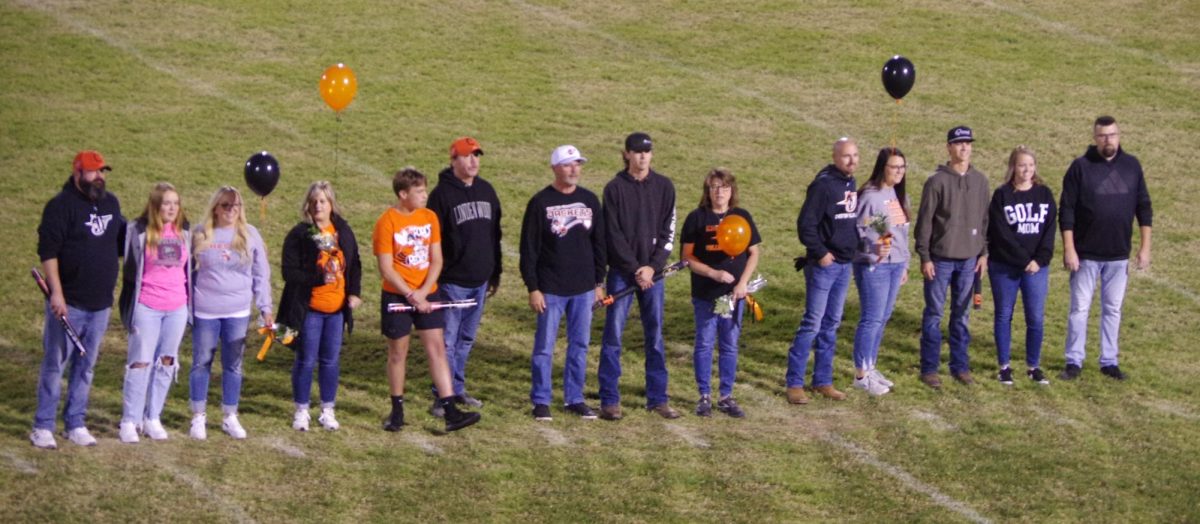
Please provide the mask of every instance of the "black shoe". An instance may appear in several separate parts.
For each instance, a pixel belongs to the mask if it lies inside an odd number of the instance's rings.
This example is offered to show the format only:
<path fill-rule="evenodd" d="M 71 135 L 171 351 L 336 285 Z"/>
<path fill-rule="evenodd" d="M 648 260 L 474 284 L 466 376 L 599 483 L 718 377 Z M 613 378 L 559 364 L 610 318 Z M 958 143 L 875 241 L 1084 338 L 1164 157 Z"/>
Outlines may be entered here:
<path fill-rule="evenodd" d="M 1114 365 L 1110 366 L 1102 366 L 1099 371 L 1104 375 L 1119 381 L 1124 381 L 1128 377 L 1120 369 L 1118 365 Z"/>
<path fill-rule="evenodd" d="M 398 408 L 400 409 L 393 409 L 388 418 L 384 421 L 383 428 L 385 431 L 394 432 L 400 431 L 405 424 L 404 419 L 403 407 Z"/>
<path fill-rule="evenodd" d="M 1013 383 L 1012 371 L 1010 367 L 1005 367 L 999 371 L 998 378 L 999 382 L 1004 385 L 1012 385 Z"/>
<path fill-rule="evenodd" d="M 1050 383 L 1046 378 L 1044 372 L 1039 368 L 1032 368 L 1027 371 L 1028 378 L 1038 384 L 1044 385 L 1048 385 Z"/>
<path fill-rule="evenodd" d="M 478 422 L 481 418 L 481 414 L 476 412 L 468 412 L 458 411 L 454 413 L 447 411 L 445 418 L 445 431 L 451 432 L 468 427 Z"/>
<path fill-rule="evenodd" d="M 1077 365 L 1071 364 L 1067 364 L 1063 371 L 1057 377 L 1062 380 L 1075 380 L 1080 376 L 1081 372 L 1081 367 Z"/>
<path fill-rule="evenodd" d="M 711 399 L 709 395 L 702 395 L 697 403 L 695 410 L 695 415 L 703 417 L 711 417 L 712 407 Z"/>
<path fill-rule="evenodd" d="M 717 406 L 718 410 L 733 418 L 741 418 L 745 417 L 745 413 L 732 396 L 726 396 L 718 401 Z"/>
<path fill-rule="evenodd" d="M 551 421 L 552 419 L 551 413 L 548 405 L 538 404 L 533 407 L 532 414 L 533 418 L 537 421 Z"/>
<path fill-rule="evenodd" d="M 597 419 L 597 414 L 585 403 L 581 402 L 567 405 L 563 408 L 568 412 L 574 414 L 585 420 L 593 420 Z"/>

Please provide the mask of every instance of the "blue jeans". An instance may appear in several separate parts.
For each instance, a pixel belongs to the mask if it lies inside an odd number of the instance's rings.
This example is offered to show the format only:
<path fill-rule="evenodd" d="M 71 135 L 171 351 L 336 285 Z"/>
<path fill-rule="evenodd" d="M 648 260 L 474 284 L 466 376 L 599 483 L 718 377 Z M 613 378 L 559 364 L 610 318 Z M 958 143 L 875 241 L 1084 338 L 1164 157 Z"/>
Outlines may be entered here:
<path fill-rule="evenodd" d="M 1102 313 L 1100 321 L 1100 366 L 1118 365 L 1118 341 L 1122 307 L 1127 281 L 1128 260 L 1108 261 L 1080 260 L 1079 270 L 1070 274 L 1070 310 L 1068 318 L 1065 357 L 1066 363 L 1082 367 L 1087 354 L 1085 349 L 1088 318 L 1097 280 L 1100 280 Z"/>
<path fill-rule="evenodd" d="M 446 348 L 446 354 L 452 377 L 453 388 L 455 395 L 465 395 L 465 370 L 469 356 L 475 341 L 477 331 L 480 324 L 487 292 L 487 283 L 477 287 L 465 287 L 448 284 L 439 284 L 439 288 L 445 295 L 445 300 L 449 301 L 474 299 L 478 305 L 470 308 L 453 308 L 444 310 L 445 314 L 444 340 Z"/>
<path fill-rule="evenodd" d="M 951 373 L 960 373 L 969 371 L 968 347 L 970 342 L 969 317 L 976 257 L 962 260 L 934 260 L 935 279 L 924 281 L 925 306 L 922 318 L 922 333 L 920 343 L 920 365 L 922 374 L 935 373 L 939 371 L 942 336 L 940 328 L 948 286 L 951 294 L 951 317 L 949 321 L 950 369 Z"/>
<path fill-rule="evenodd" d="M 537 327 L 535 335 L 531 362 L 532 384 L 530 398 L 533 405 L 549 405 L 552 397 L 552 378 L 553 354 L 559 326 L 565 312 L 567 345 L 563 374 L 563 398 L 566 405 L 584 402 L 583 392 L 587 364 L 586 357 L 590 340 L 590 327 L 595 293 L 591 290 L 572 296 L 544 294 L 546 306 L 545 312 L 537 316 Z"/>
<path fill-rule="evenodd" d="M 738 300 L 730 318 L 724 318 L 713 312 L 715 301 L 699 299 L 692 297 L 695 322 L 695 339 L 693 357 L 693 365 L 698 391 L 701 396 L 711 395 L 712 354 L 715 343 L 718 347 L 719 396 L 723 397 L 731 395 L 736 375 L 738 359 L 738 346 L 745 300 Z"/>
<path fill-rule="evenodd" d="M 98 357 L 101 342 L 107 327 L 111 308 L 94 311 L 88 311 L 68 306 L 67 318 L 86 348 L 86 355 L 81 355 L 76 347 L 68 341 L 63 327 L 51 311 L 46 300 L 43 342 L 44 354 L 39 377 L 37 392 L 37 405 L 33 427 L 52 431 L 55 427 L 56 411 L 61 392 L 63 371 L 69 369 L 67 396 L 63 410 L 65 429 L 69 430 L 85 426 L 85 417 L 95 364 Z"/>
<path fill-rule="evenodd" d="M 635 295 L 638 301 L 644 339 L 647 407 L 652 407 L 669 402 L 667 393 L 668 379 L 662 330 L 665 285 L 661 279 L 647 290 L 639 290 L 616 301 L 607 308 L 598 373 L 599 390 L 602 406 L 618 405 L 620 401 L 619 380 L 622 372 L 620 363 L 623 333 Z M 607 290 L 609 294 L 614 294 L 628 287 L 636 286 L 632 274 L 624 274 L 611 269 L 607 276 Z"/>
<path fill-rule="evenodd" d="M 310 402 L 313 369 L 317 368 L 319 389 L 322 407 L 333 407 L 336 400 L 340 370 L 340 355 L 343 333 L 343 316 L 341 312 L 327 314 L 309 310 L 306 315 L 300 334 L 301 338 L 292 372 L 293 400 L 298 407 L 307 407 Z"/>
<path fill-rule="evenodd" d="M 836 334 L 842 319 L 844 303 L 851 278 L 851 264 L 835 262 L 826 267 L 820 267 L 816 261 L 810 261 L 804 268 L 806 288 L 806 310 L 789 349 L 786 379 L 787 387 L 804 387 L 809 353 L 815 346 L 814 365 L 812 383 L 814 387 L 832 385 L 833 361 L 836 344 Z"/>
<path fill-rule="evenodd" d="M 178 369 L 178 351 L 187 323 L 189 314 L 186 304 L 171 311 L 160 311 L 139 303 L 134 305 L 130 330 L 123 393 L 123 411 L 122 422 L 130 422 L 140 426 L 143 420 L 159 420 L 171 383 L 176 380 Z"/>
<path fill-rule="evenodd" d="M 898 263 L 881 263 L 873 265 L 862 263 L 854 263 L 853 272 L 860 302 L 861 314 L 855 333 L 853 352 L 853 358 L 856 369 L 870 370 L 875 368 L 878 355 L 885 328 L 893 312 L 902 278 L 907 270 L 907 261 Z"/>
<path fill-rule="evenodd" d="M 191 407 L 193 413 L 205 413 L 212 364 L 219 341 L 222 370 L 222 406 L 224 412 L 235 412 L 239 403 L 243 377 L 242 365 L 245 348 L 247 330 L 250 320 L 250 316 L 231 318 L 209 319 L 196 318 L 193 323 L 192 333 L 193 347 L 193 361 L 189 376 L 189 384 Z"/>
<path fill-rule="evenodd" d="M 1041 267 L 1037 273 L 1027 273 L 1023 268 L 996 261 L 988 261 L 988 275 L 993 295 L 995 312 L 993 324 L 998 363 L 1002 368 L 1010 364 L 1011 352 L 1011 324 L 1018 291 L 1022 296 L 1026 326 L 1026 365 L 1030 368 L 1039 367 L 1044 331 L 1044 312 L 1048 289 L 1049 268 Z"/>

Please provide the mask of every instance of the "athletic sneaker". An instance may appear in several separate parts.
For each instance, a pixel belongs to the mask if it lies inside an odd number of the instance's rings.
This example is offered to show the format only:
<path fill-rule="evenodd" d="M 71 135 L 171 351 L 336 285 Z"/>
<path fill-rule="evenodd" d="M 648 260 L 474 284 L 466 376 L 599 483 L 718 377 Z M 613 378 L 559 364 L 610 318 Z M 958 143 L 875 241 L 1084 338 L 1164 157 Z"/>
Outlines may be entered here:
<path fill-rule="evenodd" d="M 299 410 L 299 409 L 294 412 L 293 422 L 292 426 L 294 430 L 308 432 L 310 423 L 311 417 L 307 409 Z"/>
<path fill-rule="evenodd" d="M 97 443 L 96 439 L 92 436 L 86 427 L 80 426 L 67 432 L 66 437 L 72 442 L 77 445 L 86 447 L 95 446 Z"/>
<path fill-rule="evenodd" d="M 1028 378 L 1038 384 L 1047 385 L 1051 383 L 1046 379 L 1044 372 L 1039 368 L 1032 368 L 1027 371 Z"/>
<path fill-rule="evenodd" d="M 697 403 L 695 410 L 695 415 L 703 417 L 711 417 L 712 407 L 711 399 L 709 395 L 702 395 Z"/>
<path fill-rule="evenodd" d="M 597 419 L 597 414 L 584 402 L 566 405 L 564 408 L 567 412 L 574 414 L 585 420 L 593 420 Z"/>
<path fill-rule="evenodd" d="M 476 412 L 465 412 L 458 410 L 455 406 L 451 409 L 446 409 L 445 418 L 445 431 L 451 432 L 468 427 L 478 422 L 481 418 L 481 414 Z"/>
<path fill-rule="evenodd" d="M 444 418 L 445 411 L 441 404 L 439 400 L 435 399 L 432 405 L 429 410 L 430 415 L 434 417 L 439 419 Z"/>
<path fill-rule="evenodd" d="M 1009 367 L 1004 367 L 999 371 L 998 375 L 998 379 L 1001 384 L 1010 386 L 1013 385 L 1012 369 Z"/>
<path fill-rule="evenodd" d="M 156 419 L 145 420 L 143 424 L 142 430 L 145 435 L 151 439 L 159 441 L 163 440 L 167 440 L 169 435 L 163 426 L 160 420 Z"/>
<path fill-rule="evenodd" d="M 34 429 L 30 435 L 30 440 L 33 446 L 42 449 L 48 449 L 52 450 L 57 449 L 57 443 L 51 430 L 43 429 Z"/>
<path fill-rule="evenodd" d="M 483 402 L 473 397 L 466 393 L 455 396 L 455 403 L 458 404 L 463 405 L 474 408 L 479 408 L 483 407 Z"/>
<path fill-rule="evenodd" d="M 319 424 L 328 431 L 335 431 L 339 429 L 340 425 L 335 416 L 335 412 L 333 407 L 326 407 L 321 409 L 321 412 L 318 418 Z"/>
<path fill-rule="evenodd" d="M 535 421 L 551 421 L 552 419 L 551 413 L 548 405 L 538 404 L 532 408 L 532 415 Z"/>
<path fill-rule="evenodd" d="M 1121 381 L 1126 380 L 1127 376 L 1120 369 L 1118 365 L 1114 365 L 1110 366 L 1102 366 L 1099 371 L 1104 375 L 1116 380 Z"/>
<path fill-rule="evenodd" d="M 136 425 L 132 422 L 123 422 L 125 421 L 119 423 L 119 438 L 122 443 L 135 443 L 139 442 L 138 429 Z"/>
<path fill-rule="evenodd" d="M 891 391 L 886 385 L 881 382 L 876 380 L 874 376 L 868 373 L 861 378 L 854 379 L 853 383 L 853 387 L 863 390 L 870 396 L 881 396 Z"/>
<path fill-rule="evenodd" d="M 1080 377 L 1081 371 L 1081 367 L 1077 365 L 1071 364 L 1067 364 L 1062 372 L 1058 376 L 1059 379 L 1064 380 L 1074 380 Z"/>
<path fill-rule="evenodd" d="M 720 399 L 717 404 L 717 409 L 728 416 L 735 418 L 741 418 L 745 417 L 745 413 L 732 396 L 727 396 Z"/>
<path fill-rule="evenodd" d="M 888 379 L 880 372 L 877 369 L 873 368 L 868 371 L 867 375 L 871 377 L 873 381 L 879 383 L 888 388 L 894 387 L 894 383 Z"/>
<path fill-rule="evenodd" d="M 222 430 L 233 438 L 239 440 L 247 438 L 247 433 L 240 423 L 240 422 L 236 413 L 230 413 L 223 416 Z"/>
<path fill-rule="evenodd" d="M 206 440 L 207 436 L 206 427 L 206 413 L 195 413 L 192 418 L 189 433 L 190 437 L 196 440 Z"/>
<path fill-rule="evenodd" d="M 384 423 L 383 428 L 385 431 L 394 432 L 400 431 L 405 424 L 404 419 L 404 415 L 403 404 L 392 407 L 393 409 Z"/>

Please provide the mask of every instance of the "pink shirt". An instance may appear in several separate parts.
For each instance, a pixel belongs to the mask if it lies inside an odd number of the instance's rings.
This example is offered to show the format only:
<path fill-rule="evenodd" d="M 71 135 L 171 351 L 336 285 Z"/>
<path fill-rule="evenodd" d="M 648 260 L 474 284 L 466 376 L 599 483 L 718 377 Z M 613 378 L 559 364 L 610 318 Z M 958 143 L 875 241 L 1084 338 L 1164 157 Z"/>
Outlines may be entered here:
<path fill-rule="evenodd" d="M 142 282 L 138 303 L 159 311 L 173 311 L 185 305 L 187 300 L 185 275 L 188 246 L 182 241 L 173 224 L 166 224 L 158 244 L 155 249 L 148 249 L 144 256 Z"/>

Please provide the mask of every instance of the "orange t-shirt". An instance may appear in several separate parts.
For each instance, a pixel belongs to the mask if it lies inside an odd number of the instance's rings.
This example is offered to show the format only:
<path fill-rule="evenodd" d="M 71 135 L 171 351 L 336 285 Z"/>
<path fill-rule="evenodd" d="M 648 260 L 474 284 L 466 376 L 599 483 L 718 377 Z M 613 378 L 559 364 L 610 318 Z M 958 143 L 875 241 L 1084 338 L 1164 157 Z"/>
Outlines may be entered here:
<path fill-rule="evenodd" d="M 330 251 L 319 251 L 317 262 L 318 270 L 325 275 L 325 284 L 313 288 L 309 306 L 320 313 L 333 313 L 341 310 L 345 299 L 345 255 L 337 246 L 337 237 L 335 229 L 332 224 L 320 230 L 323 234 L 331 236 L 335 247 Z"/>
<path fill-rule="evenodd" d="M 430 264 L 430 246 L 441 241 L 440 225 L 434 212 L 426 208 L 415 209 L 410 215 L 404 215 L 392 206 L 377 219 L 373 235 L 374 252 L 376 256 L 387 254 L 392 255 L 393 267 L 410 288 L 415 289 L 422 286 L 427 276 Z M 396 294 L 402 294 L 400 290 L 395 288 L 384 279 L 383 290 Z M 436 283 L 430 292 L 437 290 Z"/>

